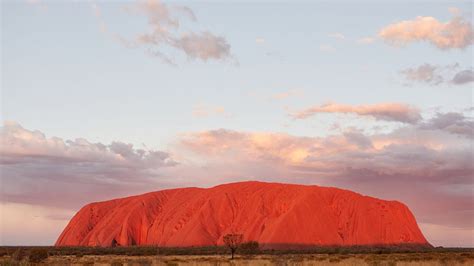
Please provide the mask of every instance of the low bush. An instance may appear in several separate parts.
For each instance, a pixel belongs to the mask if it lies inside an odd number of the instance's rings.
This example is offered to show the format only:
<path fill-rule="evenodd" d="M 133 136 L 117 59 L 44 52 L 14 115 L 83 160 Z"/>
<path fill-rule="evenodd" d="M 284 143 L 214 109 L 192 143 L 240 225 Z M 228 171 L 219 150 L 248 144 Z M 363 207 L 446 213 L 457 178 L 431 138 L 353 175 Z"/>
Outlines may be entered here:
<path fill-rule="evenodd" d="M 26 256 L 27 258 L 27 251 L 26 253 L 25 249 L 19 248 L 18 249 L 14 251 L 15 252 L 11 255 L 11 259 L 14 261 L 18 261 L 16 262 L 22 261 Z"/>
<path fill-rule="evenodd" d="M 259 253 L 260 249 L 259 248 L 259 243 L 255 241 L 250 241 L 241 244 L 238 250 L 238 253 L 243 254 L 255 254 Z"/>
<path fill-rule="evenodd" d="M 48 258 L 49 254 L 48 255 L 48 250 L 45 248 L 33 248 L 35 249 L 31 249 L 29 256 L 29 262 L 34 263 L 38 263 L 43 261 Z"/>
<path fill-rule="evenodd" d="M 144 259 L 140 259 L 136 261 L 137 264 L 141 266 L 151 266 L 153 264 L 152 261 L 153 260 L 142 258 Z"/>
<path fill-rule="evenodd" d="M 123 266 L 123 262 L 119 260 L 115 260 L 111 262 L 110 265 L 113 266 Z"/>

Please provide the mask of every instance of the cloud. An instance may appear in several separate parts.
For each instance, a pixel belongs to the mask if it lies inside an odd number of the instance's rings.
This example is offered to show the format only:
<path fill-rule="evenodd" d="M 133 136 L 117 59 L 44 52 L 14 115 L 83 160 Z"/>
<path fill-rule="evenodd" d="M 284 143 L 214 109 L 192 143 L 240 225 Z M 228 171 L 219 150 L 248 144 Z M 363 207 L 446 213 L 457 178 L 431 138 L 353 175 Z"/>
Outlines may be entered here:
<path fill-rule="evenodd" d="M 469 83 L 474 82 L 474 71 L 471 69 L 467 69 L 469 70 L 464 70 L 459 72 L 455 75 L 451 81 L 453 84 L 460 85 Z"/>
<path fill-rule="evenodd" d="M 408 20 L 395 23 L 387 26 L 380 30 L 378 36 L 390 44 L 398 46 L 414 42 L 424 41 L 429 42 L 438 48 L 443 50 L 454 49 L 463 49 L 473 44 L 474 38 L 474 34 L 473 27 L 470 21 L 466 21 L 463 17 L 457 16 L 447 22 L 439 22 L 436 18 L 430 17 L 419 16 L 412 20 Z"/>
<path fill-rule="evenodd" d="M 454 74 L 452 73 L 459 68 L 459 64 L 455 63 L 450 65 L 442 66 L 425 63 L 417 67 L 413 67 L 401 70 L 400 73 L 406 81 L 411 82 L 424 83 L 435 86 L 444 84 L 463 85 L 474 81 L 474 73 L 471 69 L 462 70 Z M 408 85 L 412 85 L 409 82 Z"/>
<path fill-rule="evenodd" d="M 405 104 L 395 103 L 384 103 L 368 105 L 356 105 L 358 106 L 344 104 L 332 103 L 329 103 L 318 106 L 314 106 L 298 112 L 291 114 L 295 119 L 304 119 L 320 113 L 343 113 L 347 114 L 350 113 L 362 116 L 368 116 L 378 120 L 393 121 L 413 124 L 421 120 L 420 112 L 417 108 Z"/>
<path fill-rule="evenodd" d="M 166 152 L 140 149 L 123 142 L 114 142 L 110 144 L 92 143 L 84 139 L 66 140 L 55 137 L 46 137 L 42 132 L 29 130 L 13 122 L 6 123 L 1 130 L 0 161 L 2 184 L 1 204 L 10 204 L 1 210 L 17 215 L 15 210 L 31 210 L 27 213 L 41 213 L 34 228 L 45 228 L 45 234 L 29 231 L 24 234 L 52 239 L 64 224 L 64 220 L 85 203 L 179 186 L 208 186 L 226 182 L 252 179 L 257 180 L 335 186 L 386 199 L 394 199 L 402 201 L 410 206 L 420 223 L 436 225 L 437 234 L 444 234 L 457 228 L 463 232 L 472 231 L 474 208 L 472 201 L 473 180 L 472 118 L 460 113 L 438 113 L 433 117 L 414 125 L 404 124 L 392 132 L 367 134 L 360 130 L 351 129 L 323 137 L 299 136 L 270 132 L 246 132 L 222 129 L 181 134 L 172 148 L 173 156 Z M 15 239 L 29 239 L 20 232 L 7 235 L 9 243 L 16 243 Z M 15 228 L 15 219 L 8 219 L 8 230 Z M 445 245 L 442 239 L 433 236 L 438 245 Z M 432 227 L 429 232 L 435 233 Z"/>
<path fill-rule="evenodd" d="M 450 112 L 448 113 L 437 113 L 434 117 L 420 125 L 420 129 L 437 130 L 442 130 L 454 134 L 465 136 L 469 138 L 474 138 L 474 121 L 471 117 L 466 117 L 463 113 Z"/>
<path fill-rule="evenodd" d="M 405 78 L 406 79 L 412 81 L 421 81 L 429 84 L 436 85 L 440 84 L 440 83 L 444 82 L 444 79 L 438 72 L 439 67 L 428 64 L 424 64 L 414 68 L 408 68 L 401 71 L 400 72 Z"/>
<path fill-rule="evenodd" d="M 141 191 L 150 185 L 158 183 L 156 179 L 160 174 L 160 169 L 178 165 L 167 152 L 139 149 L 133 147 L 133 145 L 121 142 L 113 142 L 107 145 L 99 143 L 92 143 L 84 139 L 66 140 L 55 137 L 47 138 L 41 131 L 33 131 L 25 129 L 15 122 L 6 122 L 0 132 L 1 141 L 0 150 L 0 165 L 2 173 L 2 188 L 1 201 L 60 207 L 78 207 L 89 201 L 108 198 L 114 195 L 121 195 Z"/>
<path fill-rule="evenodd" d="M 149 55 L 160 58 L 164 62 L 175 65 L 175 61 L 174 57 L 170 55 L 172 50 L 180 51 L 186 55 L 188 59 L 205 61 L 212 60 L 226 60 L 232 58 L 230 50 L 232 48 L 225 38 L 207 31 L 196 32 L 192 31 L 183 31 L 183 26 L 182 17 L 186 18 L 192 22 L 196 22 L 197 18 L 190 8 L 183 6 L 169 6 L 157 0 L 144 0 L 128 6 L 124 9 L 131 15 L 142 16 L 146 18 L 148 23 L 148 31 L 139 34 L 133 38 L 129 38 L 116 34 L 112 34 L 113 38 L 128 48 L 136 48 L 141 47 Z M 107 27 L 101 17 L 100 10 L 96 4 L 92 4 L 95 15 L 99 18 L 101 25 L 101 30 L 105 31 Z"/>
<path fill-rule="evenodd" d="M 396 199 L 407 203 L 414 212 L 419 222 L 433 224 L 449 230 L 456 228 L 473 230 L 472 216 L 474 212 L 472 201 L 473 180 L 474 174 L 472 143 L 472 139 L 461 136 L 450 130 L 426 127 L 422 129 L 417 125 L 408 124 L 389 133 L 369 135 L 357 130 L 346 131 L 339 135 L 330 135 L 326 137 L 300 137 L 281 133 L 259 132 L 243 132 L 223 129 L 189 133 L 183 137 L 180 143 L 181 149 L 190 152 L 202 162 L 201 168 L 224 179 L 235 180 L 253 179 L 302 183 L 341 187 L 387 199 Z M 433 238 L 439 241 L 434 245 L 443 245 L 442 239 Z M 429 124 L 440 124 L 429 120 Z M 472 239 L 470 243 L 458 243 L 473 245 Z"/>
<path fill-rule="evenodd" d="M 211 33 L 206 31 L 207 32 L 195 33 L 188 33 L 183 36 L 176 39 L 172 45 L 177 48 L 182 50 L 186 53 L 189 58 L 193 59 L 197 58 L 206 61 L 210 59 L 222 59 L 228 57 L 230 54 L 230 46 L 224 38 L 220 36 L 217 36 Z"/>

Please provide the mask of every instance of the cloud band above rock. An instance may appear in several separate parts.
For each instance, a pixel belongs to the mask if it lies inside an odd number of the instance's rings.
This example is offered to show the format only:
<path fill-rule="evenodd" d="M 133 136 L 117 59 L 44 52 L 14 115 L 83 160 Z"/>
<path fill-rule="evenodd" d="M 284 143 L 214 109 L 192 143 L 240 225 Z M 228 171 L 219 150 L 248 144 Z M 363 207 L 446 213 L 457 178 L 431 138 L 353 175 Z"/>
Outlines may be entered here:
<path fill-rule="evenodd" d="M 421 120 L 420 111 L 416 108 L 409 105 L 397 103 L 385 103 L 366 105 L 353 105 L 333 103 L 328 103 L 321 105 L 308 108 L 291 114 L 295 119 L 304 119 L 315 115 L 319 113 L 343 113 L 348 114 L 350 113 L 358 115 L 371 117 L 377 120 L 392 121 L 413 124 Z"/>

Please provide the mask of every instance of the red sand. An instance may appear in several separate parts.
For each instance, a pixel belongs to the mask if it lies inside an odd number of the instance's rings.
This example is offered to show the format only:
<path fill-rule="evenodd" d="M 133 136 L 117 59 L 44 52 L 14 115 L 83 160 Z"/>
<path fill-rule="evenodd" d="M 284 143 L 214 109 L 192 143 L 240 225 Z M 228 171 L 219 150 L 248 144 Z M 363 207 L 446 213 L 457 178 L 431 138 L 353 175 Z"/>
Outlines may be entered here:
<path fill-rule="evenodd" d="M 395 201 L 386 201 L 335 188 L 258 182 L 242 182 L 222 185 L 207 189 L 197 188 L 188 188 L 165 190 L 136 196 L 89 204 L 85 206 L 73 217 L 56 242 L 56 246 L 109 246 L 117 244 L 121 246 L 136 245 L 183 246 L 198 246 L 223 245 L 222 237 L 231 232 L 242 233 L 245 241 L 254 240 L 266 247 L 279 247 L 295 245 L 339 245 L 414 244 L 428 245 L 409 209 L 402 203 Z"/>

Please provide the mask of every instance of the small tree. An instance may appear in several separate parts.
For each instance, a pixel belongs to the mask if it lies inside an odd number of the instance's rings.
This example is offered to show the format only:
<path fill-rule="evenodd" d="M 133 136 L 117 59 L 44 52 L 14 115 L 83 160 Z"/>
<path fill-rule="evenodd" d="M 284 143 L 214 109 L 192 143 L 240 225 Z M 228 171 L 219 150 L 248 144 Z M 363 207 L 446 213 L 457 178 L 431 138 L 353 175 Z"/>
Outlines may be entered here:
<path fill-rule="evenodd" d="M 242 242 L 243 238 L 243 235 L 241 234 L 228 234 L 223 237 L 223 240 L 226 246 L 230 249 L 231 253 L 231 259 L 234 259 L 234 254 L 237 249 Z"/>

